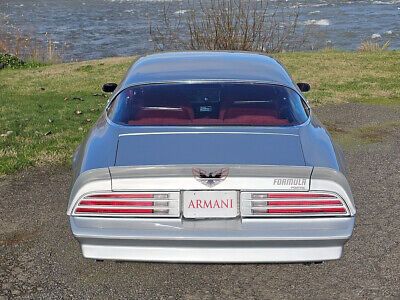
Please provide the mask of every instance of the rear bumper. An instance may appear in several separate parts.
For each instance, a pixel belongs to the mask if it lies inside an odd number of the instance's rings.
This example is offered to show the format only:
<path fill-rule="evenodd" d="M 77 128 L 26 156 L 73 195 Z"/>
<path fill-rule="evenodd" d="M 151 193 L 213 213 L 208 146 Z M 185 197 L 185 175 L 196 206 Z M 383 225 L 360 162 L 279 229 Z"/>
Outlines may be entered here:
<path fill-rule="evenodd" d="M 319 261 L 339 259 L 342 254 L 343 247 L 352 234 L 354 223 L 354 217 L 296 218 L 274 219 L 245 219 L 223 220 L 200 220 L 192 221 L 177 219 L 139 219 L 84 217 L 70 217 L 71 228 L 74 235 L 80 243 L 84 257 L 98 259 L 200 263 L 245 263 L 268 262 L 298 262 Z"/>

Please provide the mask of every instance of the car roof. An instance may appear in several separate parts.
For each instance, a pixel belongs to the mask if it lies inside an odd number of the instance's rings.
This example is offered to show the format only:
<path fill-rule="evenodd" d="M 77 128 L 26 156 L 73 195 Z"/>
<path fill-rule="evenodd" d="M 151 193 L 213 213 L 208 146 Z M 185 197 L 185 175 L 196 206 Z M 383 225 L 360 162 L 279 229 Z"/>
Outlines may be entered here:
<path fill-rule="evenodd" d="M 239 82 L 244 81 L 269 83 L 283 85 L 297 89 L 291 78 L 281 64 L 274 59 L 266 55 L 244 52 L 201 51 L 203 52 L 169 52 L 147 55 L 142 57 L 132 64 L 116 92 L 132 85 L 153 83 L 203 81 L 232 81 Z"/>

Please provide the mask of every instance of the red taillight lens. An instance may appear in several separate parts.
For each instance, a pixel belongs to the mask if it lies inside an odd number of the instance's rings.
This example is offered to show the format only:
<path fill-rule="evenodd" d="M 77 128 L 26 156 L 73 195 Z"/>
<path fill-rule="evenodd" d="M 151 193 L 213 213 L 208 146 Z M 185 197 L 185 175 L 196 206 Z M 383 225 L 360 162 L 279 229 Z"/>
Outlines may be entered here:
<path fill-rule="evenodd" d="M 96 195 L 91 195 L 86 198 L 90 198 L 128 198 L 139 198 L 143 199 L 144 198 L 154 198 L 154 194 L 94 194 Z"/>
<path fill-rule="evenodd" d="M 169 192 L 167 193 L 105 193 L 93 194 L 83 197 L 78 203 L 74 211 L 74 215 L 81 216 L 163 216 L 179 216 L 179 192 Z"/>
<path fill-rule="evenodd" d="M 268 195 L 268 198 L 299 198 L 297 199 L 304 198 L 336 198 L 336 196 L 328 194 L 307 193 L 270 193 L 266 195 Z"/>
<path fill-rule="evenodd" d="M 246 217 L 257 216 L 297 216 L 301 215 L 306 216 L 346 215 L 348 215 L 348 212 L 343 200 L 338 196 L 332 193 L 306 192 L 301 193 L 295 192 L 291 193 L 289 192 L 281 193 L 273 192 L 261 193 L 241 192 L 241 208 L 242 216 Z"/>
<path fill-rule="evenodd" d="M 123 213 L 140 213 L 138 214 L 145 213 L 153 213 L 153 210 L 151 209 L 114 209 L 92 208 L 77 208 L 76 211 L 78 213 Z"/>
<path fill-rule="evenodd" d="M 337 200 L 333 200 L 331 201 L 271 201 L 267 202 L 268 205 L 277 206 L 298 206 L 320 205 L 340 205 L 342 204 L 341 201 Z"/>
<path fill-rule="evenodd" d="M 311 208 L 303 209 L 305 208 L 301 208 L 297 209 L 268 209 L 267 212 L 270 213 L 344 213 L 347 211 L 343 208 Z"/>
<path fill-rule="evenodd" d="M 79 205 L 90 205 L 88 206 L 95 205 L 99 205 L 104 206 L 108 205 L 115 206 L 153 206 L 154 202 L 148 202 L 128 201 L 92 201 L 84 200 L 80 202 Z"/>

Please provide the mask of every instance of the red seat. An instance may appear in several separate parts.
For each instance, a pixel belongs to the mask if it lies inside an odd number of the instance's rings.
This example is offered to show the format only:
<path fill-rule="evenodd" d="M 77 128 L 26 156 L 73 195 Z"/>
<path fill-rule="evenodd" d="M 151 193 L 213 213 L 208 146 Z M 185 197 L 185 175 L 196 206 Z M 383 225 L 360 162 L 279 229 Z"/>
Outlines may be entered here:
<path fill-rule="evenodd" d="M 207 119 L 204 118 L 200 119 L 194 119 L 192 123 L 195 124 L 200 124 L 198 125 L 205 124 L 218 124 L 222 123 L 222 120 L 220 119 Z"/>
<path fill-rule="evenodd" d="M 267 115 L 263 116 L 251 115 L 244 115 L 233 118 L 224 119 L 223 123 L 226 124 L 236 124 L 257 125 L 290 125 L 290 123 L 285 119 L 279 119 L 273 116 L 269 116 Z"/>
<path fill-rule="evenodd" d="M 275 109 L 267 108 L 246 107 L 242 106 L 243 107 L 237 106 L 235 107 L 231 107 L 227 109 L 226 110 L 223 116 L 224 121 L 225 119 L 236 118 L 242 116 L 271 116 L 278 117 L 278 113 Z"/>
<path fill-rule="evenodd" d="M 232 107 L 226 109 L 221 115 L 223 115 L 223 123 L 228 124 L 237 124 L 260 125 L 289 125 L 290 123 L 285 119 L 279 119 L 277 111 L 273 108 L 259 108 L 252 106 L 248 107 L 240 106 Z"/>
<path fill-rule="evenodd" d="M 164 94 L 161 99 L 159 94 L 154 95 L 148 92 L 141 97 L 137 97 L 134 109 L 134 119 L 128 122 L 132 125 L 162 125 L 185 124 L 190 124 L 194 117 L 194 113 L 189 101 L 184 96 L 175 94 L 171 95 Z M 174 103 L 171 105 L 168 103 Z"/>
<path fill-rule="evenodd" d="M 159 107 L 156 106 L 152 107 L 143 107 L 137 111 L 135 120 L 131 120 L 128 124 L 135 125 L 159 125 L 180 124 L 184 124 L 191 123 L 193 118 L 193 109 L 186 107 L 171 107 L 170 109 L 163 107 Z"/>

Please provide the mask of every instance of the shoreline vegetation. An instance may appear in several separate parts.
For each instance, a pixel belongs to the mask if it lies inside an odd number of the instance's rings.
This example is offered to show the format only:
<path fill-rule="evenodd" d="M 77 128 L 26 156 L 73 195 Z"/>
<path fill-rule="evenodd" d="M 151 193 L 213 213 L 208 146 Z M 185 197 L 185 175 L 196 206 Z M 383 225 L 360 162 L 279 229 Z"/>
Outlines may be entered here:
<path fill-rule="evenodd" d="M 138 57 L 116 57 L 97 60 L 49 65 L 40 65 L 33 68 L 24 68 L 20 69 L 4 68 L 0 72 L 0 178 L 24 169 L 46 165 L 70 164 L 74 151 L 88 131 L 104 110 L 108 96 L 101 92 L 101 85 L 106 82 L 120 82 L 129 65 Z M 310 82 L 312 90 L 305 94 L 312 106 L 357 102 L 369 104 L 379 104 L 398 105 L 400 101 L 400 51 L 353 51 L 322 50 L 322 51 L 282 53 L 272 55 L 283 63 L 297 82 Z"/>

